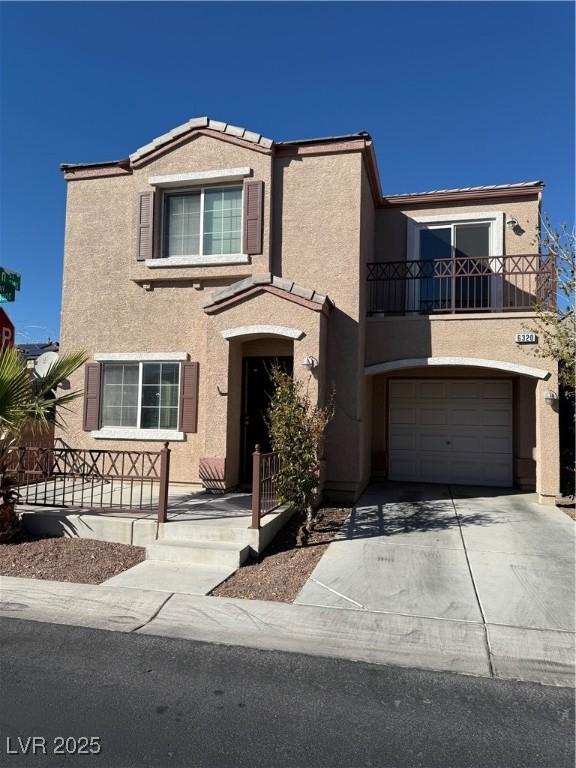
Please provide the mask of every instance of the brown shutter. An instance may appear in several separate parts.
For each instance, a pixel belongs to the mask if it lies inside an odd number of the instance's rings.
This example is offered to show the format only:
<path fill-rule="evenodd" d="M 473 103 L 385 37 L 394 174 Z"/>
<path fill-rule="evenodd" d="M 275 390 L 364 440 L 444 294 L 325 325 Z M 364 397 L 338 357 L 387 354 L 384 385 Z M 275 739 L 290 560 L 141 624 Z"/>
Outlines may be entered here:
<path fill-rule="evenodd" d="M 199 364 L 196 362 L 182 363 L 181 370 L 180 403 L 180 431 L 187 433 L 195 433 L 197 429 L 198 395 L 199 371 Z"/>
<path fill-rule="evenodd" d="M 263 198 L 264 186 L 263 181 L 249 181 L 244 184 L 244 252 L 248 255 L 254 255 L 262 253 Z"/>
<path fill-rule="evenodd" d="M 138 200 L 137 221 L 137 260 L 141 261 L 153 258 L 153 229 L 154 207 L 154 191 L 148 191 L 139 194 Z"/>
<path fill-rule="evenodd" d="M 100 428 L 100 386 L 101 376 L 99 363 L 86 363 L 85 368 L 84 402 L 83 421 L 83 427 L 84 431 L 96 430 Z"/>

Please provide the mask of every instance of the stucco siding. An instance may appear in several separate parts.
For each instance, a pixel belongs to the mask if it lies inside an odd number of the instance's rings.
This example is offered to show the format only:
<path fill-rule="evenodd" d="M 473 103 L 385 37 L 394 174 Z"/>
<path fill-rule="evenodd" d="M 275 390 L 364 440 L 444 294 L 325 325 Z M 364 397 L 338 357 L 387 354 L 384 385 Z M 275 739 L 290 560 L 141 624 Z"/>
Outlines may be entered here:
<path fill-rule="evenodd" d="M 539 203 L 536 195 L 533 199 L 505 199 L 491 203 L 479 202 L 474 204 L 442 206 L 437 205 L 426 208 L 408 208 L 401 210 L 394 208 L 379 209 L 376 214 L 375 261 L 398 261 L 406 258 L 407 220 L 427 216 L 449 216 L 453 214 L 504 212 L 506 219 L 515 217 L 523 231 L 518 233 L 504 226 L 504 253 L 512 255 L 528 254 L 537 252 L 538 219 Z"/>

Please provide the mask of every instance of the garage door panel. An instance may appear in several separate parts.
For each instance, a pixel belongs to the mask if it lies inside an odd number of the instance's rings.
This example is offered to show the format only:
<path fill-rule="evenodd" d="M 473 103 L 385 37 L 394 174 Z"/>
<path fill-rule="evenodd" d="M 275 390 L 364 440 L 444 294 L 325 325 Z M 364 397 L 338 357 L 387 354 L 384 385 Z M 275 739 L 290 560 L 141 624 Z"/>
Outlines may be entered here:
<path fill-rule="evenodd" d="M 399 430 L 390 435 L 389 446 L 390 450 L 409 451 L 413 451 L 419 448 L 418 442 L 419 436 L 416 432 L 413 431 L 409 432 Z"/>
<path fill-rule="evenodd" d="M 482 423 L 488 426 L 498 426 L 509 427 L 512 423 L 512 415 L 511 408 L 499 407 L 501 408 L 486 408 L 483 413 Z"/>
<path fill-rule="evenodd" d="M 467 435 L 454 435 L 452 441 L 452 451 L 471 453 L 482 453 L 482 439 L 480 435 L 469 434 Z"/>
<path fill-rule="evenodd" d="M 511 398 L 512 394 L 512 385 L 510 381 L 489 381 L 484 383 L 483 394 L 484 398 L 500 398 L 507 400 Z"/>
<path fill-rule="evenodd" d="M 415 398 L 417 395 L 417 381 L 391 380 L 389 384 L 389 388 L 390 396 L 402 396 L 406 398 Z"/>
<path fill-rule="evenodd" d="M 421 451 L 445 451 L 447 442 L 449 442 L 449 437 L 440 433 L 420 433 L 420 438 L 418 442 Z"/>
<path fill-rule="evenodd" d="M 482 440 L 482 449 L 485 454 L 511 454 L 512 450 L 512 440 L 511 436 L 484 436 Z"/>
<path fill-rule="evenodd" d="M 428 381 L 422 380 L 419 384 L 416 391 L 419 399 L 445 399 L 447 395 L 447 387 L 445 383 L 441 381 Z"/>
<path fill-rule="evenodd" d="M 417 409 L 406 407 L 395 407 L 390 410 L 390 423 L 396 425 L 413 424 L 417 424 Z"/>
<path fill-rule="evenodd" d="M 436 408 L 424 407 L 419 409 L 420 413 L 420 423 L 423 425 L 445 425 L 449 423 L 449 410 L 444 408 Z"/>
<path fill-rule="evenodd" d="M 462 380 L 451 380 L 439 382 L 421 381 L 416 383 L 397 380 L 390 389 L 389 448 L 389 477 L 394 480 L 463 483 L 468 484 L 508 486 L 512 484 L 512 389 L 510 381 Z"/>
<path fill-rule="evenodd" d="M 419 469 L 418 462 L 413 458 L 397 456 L 395 459 L 391 457 L 390 462 L 389 472 L 394 474 L 395 479 L 402 481 L 411 481 L 418 480 L 419 476 Z"/>
<path fill-rule="evenodd" d="M 461 381 L 451 382 L 449 389 L 449 396 L 453 398 L 469 398 L 474 399 L 482 397 L 482 383 L 480 382 Z"/>
<path fill-rule="evenodd" d="M 476 408 L 469 408 L 454 407 L 450 414 L 450 422 L 452 425 L 475 426 L 482 423 L 481 412 Z"/>

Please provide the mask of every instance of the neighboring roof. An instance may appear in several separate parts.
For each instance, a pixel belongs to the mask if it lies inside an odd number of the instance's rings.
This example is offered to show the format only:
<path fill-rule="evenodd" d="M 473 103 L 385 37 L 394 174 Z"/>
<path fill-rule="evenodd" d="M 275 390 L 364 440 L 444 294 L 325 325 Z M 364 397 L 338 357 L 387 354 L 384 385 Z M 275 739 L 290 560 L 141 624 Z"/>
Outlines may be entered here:
<path fill-rule="evenodd" d="M 35 360 L 42 354 L 49 351 L 59 352 L 59 343 L 56 341 L 49 341 L 45 342 L 35 342 L 17 345 L 17 349 L 22 353 L 26 360 Z"/>
<path fill-rule="evenodd" d="M 307 307 L 315 311 L 328 311 L 333 304 L 327 296 L 309 288 L 305 287 L 286 279 L 275 276 L 268 272 L 266 273 L 256 274 L 231 284 L 212 293 L 210 298 L 204 306 L 204 311 L 208 314 L 213 314 L 249 296 L 258 294 L 262 292 L 270 292 L 289 300 Z"/>
<path fill-rule="evenodd" d="M 430 202 L 432 198 L 437 198 L 439 202 L 454 198 L 460 199 L 469 198 L 535 195 L 544 187 L 544 182 L 539 180 L 514 183 L 434 190 L 412 193 L 395 194 L 391 195 L 385 194 L 383 200 L 385 204 L 397 206 L 402 203 L 411 204 L 423 202 Z"/>

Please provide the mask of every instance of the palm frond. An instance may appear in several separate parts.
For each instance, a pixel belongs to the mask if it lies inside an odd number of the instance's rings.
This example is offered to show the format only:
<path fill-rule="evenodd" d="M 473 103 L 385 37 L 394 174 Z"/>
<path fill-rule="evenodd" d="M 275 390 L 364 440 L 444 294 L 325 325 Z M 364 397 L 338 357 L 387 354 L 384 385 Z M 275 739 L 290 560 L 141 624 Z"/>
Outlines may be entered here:
<path fill-rule="evenodd" d="M 0 351 L 0 431 L 2 440 L 17 437 L 25 427 L 42 431 L 52 424 L 63 426 L 63 421 L 60 415 L 61 410 L 67 410 L 69 406 L 82 392 L 76 391 L 58 394 L 58 386 L 72 375 L 87 359 L 86 353 L 78 352 L 64 355 L 51 366 L 44 377 L 33 379 L 25 360 L 16 349 L 8 348 Z"/>

